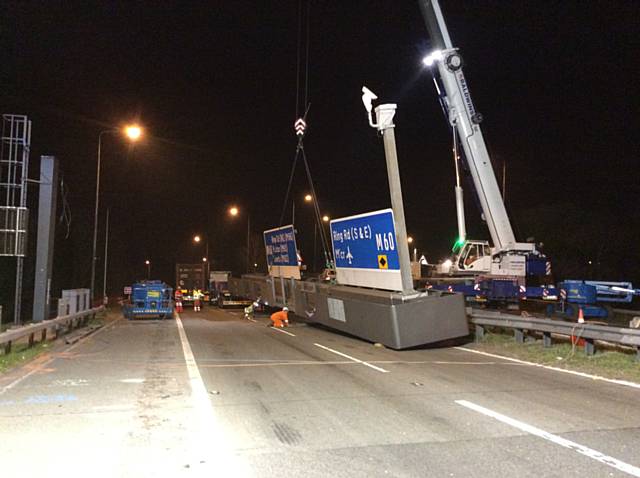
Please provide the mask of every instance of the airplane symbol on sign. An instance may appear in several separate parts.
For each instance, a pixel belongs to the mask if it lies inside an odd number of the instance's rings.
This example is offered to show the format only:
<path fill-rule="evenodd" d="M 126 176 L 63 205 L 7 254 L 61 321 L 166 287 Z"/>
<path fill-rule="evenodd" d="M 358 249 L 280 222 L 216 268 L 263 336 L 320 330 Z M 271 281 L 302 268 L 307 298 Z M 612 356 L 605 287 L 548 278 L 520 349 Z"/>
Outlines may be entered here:
<path fill-rule="evenodd" d="M 352 264 L 353 255 L 351 254 L 349 246 L 347 246 L 347 253 L 346 257 L 350 265 Z"/>

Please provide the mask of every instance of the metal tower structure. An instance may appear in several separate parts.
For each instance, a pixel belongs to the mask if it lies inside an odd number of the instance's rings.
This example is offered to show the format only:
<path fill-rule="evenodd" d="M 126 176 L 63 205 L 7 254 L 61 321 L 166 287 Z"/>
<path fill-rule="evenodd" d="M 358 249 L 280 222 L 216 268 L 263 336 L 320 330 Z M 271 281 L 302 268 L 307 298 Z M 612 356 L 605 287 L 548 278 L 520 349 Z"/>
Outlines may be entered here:
<path fill-rule="evenodd" d="M 2 131 L 0 151 L 0 256 L 9 256 L 16 257 L 16 276 L 14 314 L 14 320 L 15 324 L 20 324 L 23 268 L 27 242 L 28 211 L 26 206 L 27 202 L 27 185 L 31 131 L 31 121 L 24 115 L 2 114 Z"/>

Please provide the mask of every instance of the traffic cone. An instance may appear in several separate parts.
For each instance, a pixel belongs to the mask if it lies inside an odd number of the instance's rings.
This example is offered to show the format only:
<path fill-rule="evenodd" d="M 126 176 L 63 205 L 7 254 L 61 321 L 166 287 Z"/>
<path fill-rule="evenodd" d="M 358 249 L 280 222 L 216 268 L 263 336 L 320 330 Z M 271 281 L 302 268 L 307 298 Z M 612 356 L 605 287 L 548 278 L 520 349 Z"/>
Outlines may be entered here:
<path fill-rule="evenodd" d="M 584 346 L 585 342 L 584 339 L 574 336 L 576 335 L 571 335 L 571 343 L 574 345 L 580 346 Z M 579 307 L 578 319 L 577 323 L 579 324 L 583 324 L 585 323 L 583 311 L 581 307 Z"/>

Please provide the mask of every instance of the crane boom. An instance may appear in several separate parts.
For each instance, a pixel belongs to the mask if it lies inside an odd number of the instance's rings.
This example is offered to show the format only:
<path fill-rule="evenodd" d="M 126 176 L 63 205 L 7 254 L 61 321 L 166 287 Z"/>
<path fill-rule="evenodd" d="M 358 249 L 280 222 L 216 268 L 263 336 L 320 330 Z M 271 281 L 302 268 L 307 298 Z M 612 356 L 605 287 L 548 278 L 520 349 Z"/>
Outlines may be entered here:
<path fill-rule="evenodd" d="M 462 58 L 452 43 L 439 4 L 437 0 L 418 0 L 435 50 L 428 58 L 436 66 L 446 94 L 444 100 L 452 127 L 456 128 L 459 136 L 476 191 L 496 252 L 535 251 L 535 245 L 527 243 L 517 243 L 499 188 L 480 126 L 483 117 L 476 111 L 462 69 Z"/>

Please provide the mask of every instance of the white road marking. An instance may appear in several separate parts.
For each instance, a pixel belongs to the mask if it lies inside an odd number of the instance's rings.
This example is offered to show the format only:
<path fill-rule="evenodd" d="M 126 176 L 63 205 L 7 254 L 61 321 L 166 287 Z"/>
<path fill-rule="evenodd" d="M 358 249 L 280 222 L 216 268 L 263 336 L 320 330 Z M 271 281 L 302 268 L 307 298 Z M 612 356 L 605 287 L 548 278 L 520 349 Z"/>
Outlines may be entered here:
<path fill-rule="evenodd" d="M 224 368 L 247 367 L 264 367 L 287 366 L 314 366 L 318 365 L 322 366 L 335 365 L 359 365 L 355 362 L 351 361 L 304 361 L 302 362 L 281 362 L 259 363 L 246 363 L 224 364 L 210 364 L 200 365 L 200 368 Z"/>
<path fill-rule="evenodd" d="M 0 395 L 5 393 L 32 375 L 42 370 L 47 365 L 59 357 L 55 355 L 51 357 L 51 358 L 40 364 L 27 373 L 0 389 Z M 104 326 L 95 332 L 82 338 L 65 350 L 65 352 L 71 351 L 82 344 L 86 341 L 100 333 L 106 330 L 113 328 L 120 319 L 116 319 L 111 324 Z"/>
<path fill-rule="evenodd" d="M 192 434 L 193 442 L 194 461 L 205 456 L 209 458 L 202 471 L 209 471 L 208 475 L 202 474 L 197 476 L 212 476 L 214 470 L 222 476 L 232 475 L 237 476 L 249 476 L 248 469 L 240 462 L 233 452 L 229 443 L 229 437 L 225 436 L 222 426 L 215 413 L 197 365 L 179 314 L 175 313 L 176 321 L 181 342 L 191 388 L 191 400 L 198 416 L 193 426 L 198 429 Z"/>
<path fill-rule="evenodd" d="M 328 351 L 346 358 L 353 361 L 364 365 L 380 372 L 384 373 L 388 373 L 389 371 L 371 364 L 338 351 L 317 343 L 313 344 L 318 347 Z"/>
<path fill-rule="evenodd" d="M 254 319 L 250 317 L 247 317 L 247 319 L 255 323 L 257 323 L 259 322 Z"/>
<path fill-rule="evenodd" d="M 296 335 L 294 334 L 277 327 L 272 327 L 272 329 L 288 335 L 295 337 Z"/>
<path fill-rule="evenodd" d="M 604 378 L 604 377 L 576 371 L 561 368 L 522 360 L 481 351 L 463 347 L 453 347 L 459 350 L 478 354 L 490 357 L 497 358 L 525 365 L 529 365 L 582 377 L 614 384 L 640 389 L 640 384 L 624 380 Z"/>
<path fill-rule="evenodd" d="M 181 342 L 189 379 L 192 392 L 192 398 L 197 410 L 208 418 L 212 418 L 211 404 L 205 387 L 194 357 L 181 320 L 179 314 L 176 313 L 176 321 Z"/>
<path fill-rule="evenodd" d="M 602 453 L 598 451 L 550 433 L 533 426 L 465 400 L 456 400 L 455 403 L 485 415 L 525 432 L 544 439 L 564 447 L 575 451 L 583 455 L 624 472 L 636 477 L 640 477 L 640 468 L 634 466 Z"/>
<path fill-rule="evenodd" d="M 88 380 L 84 379 L 61 379 L 59 380 L 55 380 L 51 382 L 51 385 L 56 386 L 70 386 L 68 387 L 81 386 L 88 385 Z"/>
<path fill-rule="evenodd" d="M 119 381 L 122 383 L 126 383 L 137 384 L 144 383 L 146 379 L 142 378 L 130 378 L 128 379 L 123 379 Z"/>

